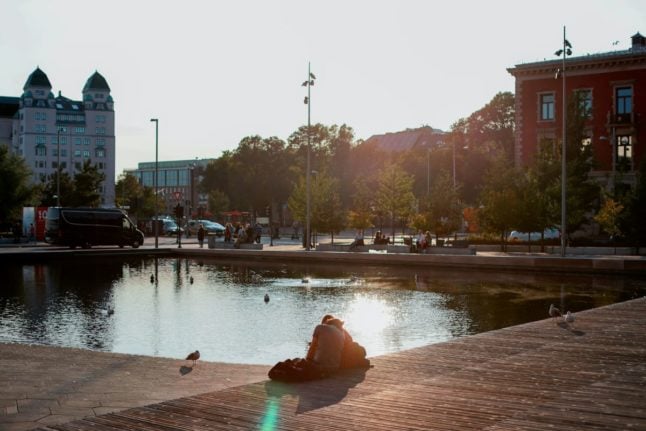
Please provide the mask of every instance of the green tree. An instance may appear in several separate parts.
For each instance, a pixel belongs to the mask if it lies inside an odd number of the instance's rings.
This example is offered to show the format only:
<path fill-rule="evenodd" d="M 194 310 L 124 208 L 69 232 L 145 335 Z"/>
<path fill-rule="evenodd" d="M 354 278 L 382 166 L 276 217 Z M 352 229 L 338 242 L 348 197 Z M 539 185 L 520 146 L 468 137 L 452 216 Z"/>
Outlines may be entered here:
<path fill-rule="evenodd" d="M 320 172 L 311 179 L 310 190 L 310 225 L 312 232 L 328 232 L 332 234 L 338 233 L 345 226 L 347 218 L 340 201 L 338 190 L 338 182 L 335 178 L 330 177 L 324 172 Z M 305 178 L 301 177 L 288 200 L 288 206 L 295 220 L 299 220 L 304 227 L 306 224 L 306 201 L 307 197 L 306 190 L 306 182 Z"/>
<path fill-rule="evenodd" d="M 447 171 L 442 171 L 440 175 L 432 185 L 428 203 L 428 216 L 427 220 L 430 224 L 432 230 L 435 234 L 436 238 L 447 235 L 459 229 L 461 221 L 461 209 L 458 186 L 454 188 L 452 178 Z"/>
<path fill-rule="evenodd" d="M 126 174 L 120 176 L 115 186 L 115 204 L 119 207 L 127 209 L 130 216 L 136 219 L 143 219 L 152 218 L 155 214 L 155 197 L 153 188 L 141 185 L 136 177 L 130 174 Z M 157 213 L 163 212 L 164 208 L 164 203 L 162 199 L 158 199 L 157 204 Z"/>
<path fill-rule="evenodd" d="M 394 239 L 395 233 L 395 223 L 397 219 L 406 219 L 412 212 L 413 206 L 415 202 L 415 197 L 412 191 L 414 181 L 413 177 L 402 170 L 399 165 L 391 163 L 385 166 L 378 174 L 378 184 L 376 194 L 376 207 L 382 212 L 389 217 L 392 231 L 391 235 Z"/>
<path fill-rule="evenodd" d="M 230 205 L 228 196 L 220 190 L 211 190 L 208 194 L 208 205 L 210 211 L 216 219 L 221 220 L 223 212 L 229 209 L 229 205 Z"/>
<path fill-rule="evenodd" d="M 500 156 L 489 170 L 485 176 L 484 185 L 480 198 L 481 207 L 478 213 L 478 218 L 481 226 L 484 231 L 498 234 L 501 242 L 501 250 L 505 251 L 505 243 L 506 235 L 515 225 L 518 219 L 518 204 L 519 196 L 518 179 L 520 172 L 509 163 L 507 159 Z"/>
<path fill-rule="evenodd" d="M 101 184 L 105 179 L 105 175 L 99 170 L 97 166 L 92 164 L 90 160 L 86 160 L 83 164 L 80 172 L 76 173 L 73 180 L 74 184 L 74 193 L 70 200 L 69 206 L 77 206 L 98 207 L 101 203 L 101 195 L 100 190 Z"/>
<path fill-rule="evenodd" d="M 602 230 L 609 234 L 612 237 L 617 237 L 621 234 L 620 223 L 620 219 L 624 206 L 619 202 L 609 196 L 605 196 L 602 206 L 594 217 L 594 220 L 598 223 Z"/>
<path fill-rule="evenodd" d="M 364 230 L 372 226 L 372 219 L 373 215 L 372 208 L 373 204 L 372 199 L 372 194 L 368 183 L 365 178 L 357 178 L 354 183 L 355 192 L 353 198 L 353 205 L 348 217 L 349 226 L 356 229 Z"/>
<path fill-rule="evenodd" d="M 646 244 L 646 223 L 643 222 L 646 220 L 646 161 L 642 161 L 636 178 L 637 182 L 635 188 L 630 192 L 626 198 L 625 208 L 621 215 L 620 222 L 620 226 L 622 231 L 636 247 L 636 252 L 639 253 L 639 248 Z"/>
<path fill-rule="evenodd" d="M 60 173 L 60 181 L 57 177 L 58 173 L 51 174 L 47 176 L 47 181 L 42 186 L 41 190 L 42 190 L 40 199 L 41 201 L 40 206 L 54 206 L 58 203 L 57 196 L 60 182 L 60 202 L 61 206 L 66 206 L 68 202 L 72 201 L 74 194 L 74 183 L 69 173 L 61 170 Z"/>
<path fill-rule="evenodd" d="M 17 155 L 10 154 L 6 146 L 0 145 L 0 222 L 9 223 L 21 217 L 23 207 L 33 205 L 38 189 L 37 187 L 30 185 L 29 180 L 31 173 L 29 169 L 26 165 L 23 158 Z"/>

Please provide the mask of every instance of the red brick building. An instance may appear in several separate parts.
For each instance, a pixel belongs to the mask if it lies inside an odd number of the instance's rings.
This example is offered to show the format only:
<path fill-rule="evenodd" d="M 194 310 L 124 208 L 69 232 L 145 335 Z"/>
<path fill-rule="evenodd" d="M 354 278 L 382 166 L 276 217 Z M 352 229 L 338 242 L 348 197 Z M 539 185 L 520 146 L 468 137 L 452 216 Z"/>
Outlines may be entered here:
<path fill-rule="evenodd" d="M 568 99 L 577 91 L 589 116 L 585 132 L 588 137 L 581 145 L 592 145 L 593 154 L 598 166 L 593 175 L 610 187 L 614 187 L 613 177 L 618 182 L 633 184 L 640 163 L 646 156 L 646 38 L 638 33 L 632 36 L 632 44 L 630 49 L 567 58 L 565 63 L 566 79 L 566 92 Z M 515 77 L 516 111 L 515 161 L 518 166 L 529 165 L 537 151 L 539 143 L 544 140 L 561 141 L 563 120 L 562 103 L 562 59 L 556 58 L 552 60 L 518 65 L 507 70 Z M 623 175 L 614 176 L 619 170 Z"/>

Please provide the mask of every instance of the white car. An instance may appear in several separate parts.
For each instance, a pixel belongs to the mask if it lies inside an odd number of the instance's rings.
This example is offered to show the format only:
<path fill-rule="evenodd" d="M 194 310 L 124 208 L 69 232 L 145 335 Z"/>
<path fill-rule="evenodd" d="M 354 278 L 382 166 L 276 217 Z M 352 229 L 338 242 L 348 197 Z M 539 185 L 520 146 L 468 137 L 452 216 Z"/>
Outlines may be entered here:
<path fill-rule="evenodd" d="M 510 242 L 521 241 L 541 241 L 541 232 L 522 232 L 514 230 L 509 235 L 507 240 Z M 543 237 L 545 240 L 550 239 L 556 239 L 560 238 L 560 230 L 552 228 L 546 228 L 543 233 Z"/>

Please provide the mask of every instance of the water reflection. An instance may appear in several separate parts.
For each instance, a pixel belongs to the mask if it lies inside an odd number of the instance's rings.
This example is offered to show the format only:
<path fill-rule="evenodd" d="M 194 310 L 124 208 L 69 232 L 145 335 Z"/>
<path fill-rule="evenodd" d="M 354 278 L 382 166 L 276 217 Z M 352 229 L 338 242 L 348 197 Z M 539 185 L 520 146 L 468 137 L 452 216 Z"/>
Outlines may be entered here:
<path fill-rule="evenodd" d="M 324 314 L 331 313 L 345 319 L 347 328 L 372 356 L 442 341 L 453 338 L 545 318 L 547 308 L 552 301 L 564 310 L 578 311 L 646 295 L 646 280 L 631 278 L 529 274 L 525 275 L 485 272 L 349 266 L 263 264 L 250 266 L 238 263 L 200 260 L 150 258 L 142 260 L 82 260 L 41 265 L 0 266 L 4 275 L 0 292 L 0 341 L 59 345 L 109 351 L 181 358 L 198 348 L 205 360 L 232 362 L 272 364 L 285 358 L 304 355 L 314 326 Z M 265 304 L 264 294 L 269 294 L 271 300 Z"/>

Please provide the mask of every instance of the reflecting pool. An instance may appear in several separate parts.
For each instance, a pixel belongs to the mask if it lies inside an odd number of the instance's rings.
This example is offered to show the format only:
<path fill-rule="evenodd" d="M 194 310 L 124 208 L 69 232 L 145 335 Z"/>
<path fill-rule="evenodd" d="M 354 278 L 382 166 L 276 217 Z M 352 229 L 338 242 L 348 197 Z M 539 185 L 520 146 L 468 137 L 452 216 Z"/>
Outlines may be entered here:
<path fill-rule="evenodd" d="M 198 348 L 204 360 L 241 363 L 271 364 L 289 357 L 304 356 L 313 328 L 324 314 L 331 313 L 345 320 L 345 327 L 366 348 L 370 357 L 545 318 L 550 303 L 575 312 L 646 295 L 646 279 L 641 278 L 503 273 L 393 267 L 245 263 L 177 258 L 154 258 L 130 260 L 97 260 L 85 258 L 74 261 L 45 264 L 0 265 L 0 342 L 35 343 L 125 353 L 181 358 Z"/>

